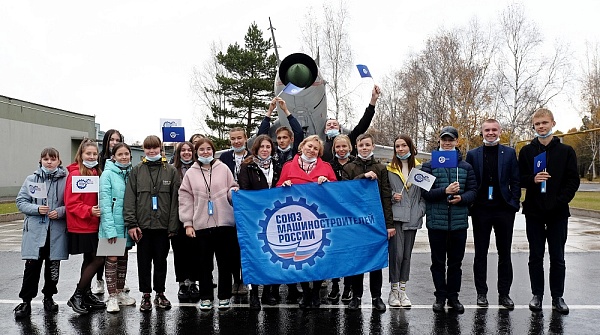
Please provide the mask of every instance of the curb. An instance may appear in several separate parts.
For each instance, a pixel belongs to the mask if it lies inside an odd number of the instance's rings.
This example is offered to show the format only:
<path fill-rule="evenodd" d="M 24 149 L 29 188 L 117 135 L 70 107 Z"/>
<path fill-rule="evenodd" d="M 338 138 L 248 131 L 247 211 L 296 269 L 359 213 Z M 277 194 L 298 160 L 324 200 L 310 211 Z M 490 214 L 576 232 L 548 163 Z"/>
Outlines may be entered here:
<path fill-rule="evenodd" d="M 19 220 L 23 220 L 24 218 L 24 214 L 22 213 L 9 213 L 7 214 L 0 214 L 0 222 L 9 222 Z"/>
<path fill-rule="evenodd" d="M 579 208 L 570 207 L 570 211 L 571 215 L 588 217 L 593 218 L 600 218 L 600 211 L 596 210 L 583 209 Z"/>

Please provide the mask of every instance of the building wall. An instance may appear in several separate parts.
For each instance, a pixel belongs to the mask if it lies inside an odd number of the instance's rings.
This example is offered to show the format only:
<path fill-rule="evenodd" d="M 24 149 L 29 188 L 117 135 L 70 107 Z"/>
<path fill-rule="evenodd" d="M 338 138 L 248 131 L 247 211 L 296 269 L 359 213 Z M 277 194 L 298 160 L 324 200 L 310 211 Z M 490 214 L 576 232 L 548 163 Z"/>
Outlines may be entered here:
<path fill-rule="evenodd" d="M 40 152 L 46 147 L 55 147 L 59 152 L 64 167 L 72 162 L 79 144 L 84 137 L 95 138 L 94 116 L 80 114 L 28 102 L 3 96 L 0 96 L 0 142 L 3 146 L 4 159 L 0 159 L 0 197 L 11 197 L 16 195 L 27 175 L 31 174 L 38 166 Z"/>

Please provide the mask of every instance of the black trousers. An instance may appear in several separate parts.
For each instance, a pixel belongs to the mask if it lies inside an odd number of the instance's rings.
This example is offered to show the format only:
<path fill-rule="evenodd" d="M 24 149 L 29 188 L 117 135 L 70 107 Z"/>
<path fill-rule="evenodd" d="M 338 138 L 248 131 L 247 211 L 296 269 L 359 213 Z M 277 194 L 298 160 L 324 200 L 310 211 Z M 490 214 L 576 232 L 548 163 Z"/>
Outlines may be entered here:
<path fill-rule="evenodd" d="M 487 277 L 487 262 L 491 231 L 494 230 L 496 244 L 496 248 L 498 253 L 498 277 L 497 288 L 499 295 L 508 295 L 513 281 L 513 271 L 511 257 L 511 251 L 515 214 L 514 212 L 500 211 L 493 212 L 473 213 L 472 217 L 474 241 L 475 251 L 473 269 L 476 290 L 478 294 L 488 294 Z"/>
<path fill-rule="evenodd" d="M 199 271 L 199 283 L 200 299 L 205 300 L 214 300 L 214 292 L 212 282 L 213 258 L 216 258 L 218 271 L 218 289 L 217 297 L 221 300 L 231 298 L 232 294 L 232 270 L 235 265 L 235 258 L 239 256 L 239 251 L 236 251 L 237 235 L 235 227 L 217 227 L 199 230 L 196 230 L 196 236 L 193 240 L 194 255 L 197 255 L 196 261 L 189 264 L 190 267 L 197 267 Z"/>
<path fill-rule="evenodd" d="M 564 258 L 568 227 L 568 218 L 564 218 L 560 219 L 530 215 L 526 215 L 526 231 L 529 244 L 529 271 L 532 294 L 537 295 L 544 295 L 544 263 L 545 245 L 547 240 L 550 259 L 550 272 L 549 276 L 551 297 L 562 297 L 564 292 L 564 288 L 566 267 Z"/>
<path fill-rule="evenodd" d="M 381 293 L 383 281 L 382 269 L 376 270 L 369 273 L 369 283 L 371 296 L 373 299 L 381 297 Z M 361 274 L 349 277 L 352 288 L 353 296 L 362 297 L 363 293 L 363 284 L 364 274 Z"/>
<path fill-rule="evenodd" d="M 177 282 L 183 282 L 187 279 L 192 279 L 192 273 L 190 265 L 193 259 L 193 254 L 192 239 L 186 235 L 184 227 L 181 226 L 177 234 L 171 238 L 171 245 L 173 252 L 174 269 Z"/>
<path fill-rule="evenodd" d="M 44 284 L 42 292 L 45 296 L 51 296 L 57 293 L 57 286 L 59 278 L 60 260 L 50 260 L 49 256 L 50 252 L 49 241 L 49 233 L 45 246 L 40 248 L 39 260 L 26 260 L 21 291 L 20 290 L 19 297 L 24 301 L 31 301 L 37 295 L 42 265 L 45 265 L 44 270 Z"/>
<path fill-rule="evenodd" d="M 462 275 L 462 261 L 464 257 L 467 234 L 467 229 L 451 231 L 429 229 L 428 234 L 431 251 L 431 256 L 432 264 L 430 268 L 435 288 L 434 294 L 436 298 L 447 299 L 453 299 L 458 298 L 458 293 L 460 292 Z"/>
<path fill-rule="evenodd" d="M 142 293 L 151 293 L 153 283 L 155 292 L 160 293 L 165 292 L 165 285 L 167 270 L 167 259 L 170 246 L 169 243 L 168 231 L 165 229 L 142 229 L 142 237 L 137 244 L 137 256 L 138 268 L 139 288 Z"/>

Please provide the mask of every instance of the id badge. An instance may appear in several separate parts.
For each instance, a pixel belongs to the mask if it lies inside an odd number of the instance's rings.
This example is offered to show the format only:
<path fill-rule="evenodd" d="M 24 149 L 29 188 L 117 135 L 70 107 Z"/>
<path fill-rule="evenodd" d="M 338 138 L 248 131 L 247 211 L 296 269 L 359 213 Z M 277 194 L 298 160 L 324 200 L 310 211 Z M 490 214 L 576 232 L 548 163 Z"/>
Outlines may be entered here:
<path fill-rule="evenodd" d="M 493 186 L 489 186 L 488 189 L 488 200 L 493 200 Z"/>
<path fill-rule="evenodd" d="M 208 207 L 208 213 L 209 215 L 213 215 L 213 202 L 209 200 L 207 205 Z"/>
<path fill-rule="evenodd" d="M 157 211 L 158 209 L 158 205 L 157 196 L 152 196 L 152 210 Z"/>
<path fill-rule="evenodd" d="M 546 181 L 542 181 L 541 184 L 541 193 L 546 193 Z"/>

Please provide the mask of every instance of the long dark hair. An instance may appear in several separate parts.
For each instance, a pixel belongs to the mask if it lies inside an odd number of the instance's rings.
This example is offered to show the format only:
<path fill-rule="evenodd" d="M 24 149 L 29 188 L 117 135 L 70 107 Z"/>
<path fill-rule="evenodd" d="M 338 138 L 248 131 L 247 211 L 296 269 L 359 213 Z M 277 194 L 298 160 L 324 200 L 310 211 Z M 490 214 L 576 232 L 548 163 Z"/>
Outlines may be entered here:
<path fill-rule="evenodd" d="M 120 132 L 118 130 L 114 129 L 109 129 L 111 130 L 106 131 L 103 138 L 102 143 L 102 151 L 99 155 L 99 161 L 100 169 L 104 169 L 106 160 L 111 158 L 112 155 L 110 147 L 110 138 L 111 138 L 113 134 L 117 133 L 120 139 L 121 144 L 122 143 L 124 142 L 124 138 Z"/>
<path fill-rule="evenodd" d="M 192 163 L 197 160 L 197 153 L 195 149 L 194 151 L 194 146 L 191 142 L 187 141 L 178 144 L 173 157 L 173 165 L 179 172 L 181 178 L 183 178 L 183 174 L 181 170 L 183 163 L 181 160 L 181 151 L 183 146 L 186 145 L 189 147 L 192 152 Z"/>
<path fill-rule="evenodd" d="M 401 160 L 396 156 L 395 145 L 396 141 L 400 139 L 404 140 L 409 147 L 409 151 L 411 155 L 407 160 L 408 164 L 408 168 L 409 172 L 412 168 L 414 168 L 416 164 L 415 162 L 417 153 L 418 153 L 410 136 L 401 134 L 394 139 L 394 151 L 391 164 L 392 166 L 401 171 L 403 166 Z"/>

